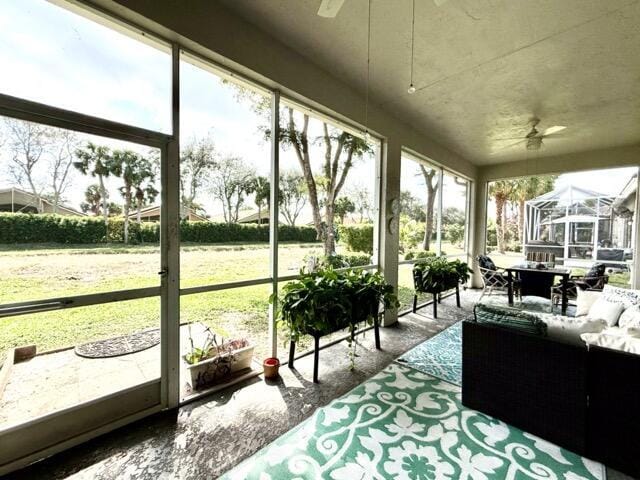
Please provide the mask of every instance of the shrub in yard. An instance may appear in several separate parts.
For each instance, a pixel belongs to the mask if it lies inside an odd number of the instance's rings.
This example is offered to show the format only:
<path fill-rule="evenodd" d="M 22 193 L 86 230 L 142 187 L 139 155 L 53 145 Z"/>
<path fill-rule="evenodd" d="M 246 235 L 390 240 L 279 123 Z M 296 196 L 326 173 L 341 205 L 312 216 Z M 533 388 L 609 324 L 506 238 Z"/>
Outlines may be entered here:
<path fill-rule="evenodd" d="M 351 255 L 333 254 L 335 255 L 325 256 L 317 260 L 317 266 L 322 269 L 330 267 L 337 269 L 339 268 L 356 267 L 371 265 L 372 261 L 371 256 L 367 255 Z M 304 262 L 308 262 L 311 258 L 306 257 Z"/>
<path fill-rule="evenodd" d="M 48 214 L 0 213 L 0 243 L 10 244 L 31 243 L 99 243 L 105 241 L 106 229 L 102 219 L 89 217 L 76 217 Z"/>
<path fill-rule="evenodd" d="M 0 213 L 0 243 L 9 244 L 34 243 L 91 244 L 100 243 L 124 243 L 124 218 L 114 217 L 108 219 L 108 239 L 103 219 L 99 217 L 79 217 L 45 214 Z M 210 222 L 184 222 L 180 224 L 181 240 L 186 242 L 205 243 L 248 242 L 269 242 L 269 225 L 216 223 Z M 129 240 L 131 244 L 142 243 L 158 243 L 160 239 L 160 222 L 144 222 L 140 224 L 132 220 L 129 224 Z M 280 241 L 317 242 L 316 230 L 310 226 L 294 227 L 282 225 L 278 229 Z"/>
<path fill-rule="evenodd" d="M 373 224 L 365 224 L 363 225 L 341 226 L 339 230 L 341 239 L 350 251 L 361 252 L 367 253 L 371 255 L 373 252 Z"/>
<path fill-rule="evenodd" d="M 454 245 L 460 245 L 464 241 L 465 227 L 464 225 L 456 224 L 449 224 L 444 227 L 444 238 Z"/>
<path fill-rule="evenodd" d="M 436 253 L 431 251 L 417 250 L 419 251 L 413 250 L 407 251 L 404 257 L 405 260 L 418 260 L 430 258 L 436 256 Z"/>

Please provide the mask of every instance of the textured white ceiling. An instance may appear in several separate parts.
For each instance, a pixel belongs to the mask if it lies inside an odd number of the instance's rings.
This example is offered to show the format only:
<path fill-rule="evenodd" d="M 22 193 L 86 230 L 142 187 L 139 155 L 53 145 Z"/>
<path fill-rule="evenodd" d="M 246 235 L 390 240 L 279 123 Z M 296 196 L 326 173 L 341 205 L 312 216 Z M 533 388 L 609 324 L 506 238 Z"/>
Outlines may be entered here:
<path fill-rule="evenodd" d="M 476 164 L 486 164 L 640 143 L 640 0 L 449 0 L 438 8 L 432 0 L 416 0 L 416 28 L 414 82 L 418 90 L 414 95 L 408 95 L 410 63 L 411 0 L 372 0 L 371 99 Z M 364 93 L 366 81 L 367 0 L 347 0 L 336 19 L 325 19 L 315 15 L 321 0 L 222 0 L 227 7 Z M 554 125 L 567 125 L 567 129 L 555 138 L 545 139 L 543 149 L 535 152 L 527 151 L 524 143 L 509 147 L 518 140 L 504 141 L 499 139 L 525 136 L 529 129 L 528 121 L 533 115 L 542 119 L 539 130 Z"/>

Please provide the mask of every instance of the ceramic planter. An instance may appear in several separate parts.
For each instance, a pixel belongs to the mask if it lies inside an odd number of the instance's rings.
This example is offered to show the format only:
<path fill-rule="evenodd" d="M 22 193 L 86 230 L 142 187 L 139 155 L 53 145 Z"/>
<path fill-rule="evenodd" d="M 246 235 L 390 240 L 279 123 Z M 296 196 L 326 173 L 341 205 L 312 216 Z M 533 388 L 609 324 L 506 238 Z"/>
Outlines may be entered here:
<path fill-rule="evenodd" d="M 193 390 L 197 390 L 211 386 L 215 384 L 222 383 L 236 372 L 246 369 L 251 367 L 254 349 L 253 344 L 248 346 L 191 365 L 187 364 L 186 368 L 189 374 L 188 378 L 190 386 Z"/>

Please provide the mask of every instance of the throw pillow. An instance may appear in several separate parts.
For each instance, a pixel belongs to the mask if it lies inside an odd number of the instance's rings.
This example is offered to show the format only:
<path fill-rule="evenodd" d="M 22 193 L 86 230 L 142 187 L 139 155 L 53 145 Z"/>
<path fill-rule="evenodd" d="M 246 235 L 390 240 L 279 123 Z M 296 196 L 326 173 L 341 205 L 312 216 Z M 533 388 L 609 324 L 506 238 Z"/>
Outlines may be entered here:
<path fill-rule="evenodd" d="M 599 333 L 603 331 L 607 328 L 607 323 L 603 320 L 593 320 L 586 318 L 575 318 L 565 317 L 549 314 L 541 316 L 547 327 L 547 336 L 551 338 L 579 346 L 583 344 L 580 335 L 586 333 Z"/>
<path fill-rule="evenodd" d="M 600 332 L 608 335 L 623 336 L 636 338 L 640 338 L 640 329 L 636 328 L 609 327 L 608 327 Z M 592 332 L 584 332 L 587 333 L 594 333 Z"/>
<path fill-rule="evenodd" d="M 478 263 L 481 268 L 483 268 L 494 271 L 498 269 L 497 268 L 495 264 L 490 257 L 489 257 L 485 255 L 480 255 L 478 258 Z"/>
<path fill-rule="evenodd" d="M 640 305 L 635 305 L 625 309 L 621 315 L 619 319 L 619 327 L 631 327 L 640 328 Z"/>
<path fill-rule="evenodd" d="M 547 330 L 547 325 L 536 315 L 512 308 L 500 307 L 482 304 L 477 304 L 474 309 L 474 313 L 475 321 L 479 323 L 490 324 L 497 326 L 513 329 L 525 333 L 542 336 L 546 336 Z"/>
<path fill-rule="evenodd" d="M 622 303 L 615 303 L 607 300 L 603 297 L 599 297 L 593 304 L 589 310 L 588 314 L 588 318 L 592 320 L 604 320 L 608 326 L 613 326 L 617 324 L 624 307 Z"/>
<path fill-rule="evenodd" d="M 640 338 L 603 333 L 586 333 L 581 335 L 582 340 L 589 345 L 594 345 L 602 347 L 636 354 L 640 354 Z"/>
<path fill-rule="evenodd" d="M 623 303 L 625 309 L 635 305 L 640 305 L 640 290 L 635 290 L 611 286 L 612 285 L 605 285 L 602 294 L 605 299 L 611 302 Z"/>
<path fill-rule="evenodd" d="M 588 314 L 591 307 L 595 302 L 602 294 L 602 292 L 594 291 L 582 290 L 577 288 L 577 294 L 576 317 L 583 316 Z"/>
<path fill-rule="evenodd" d="M 599 277 L 604 276 L 606 267 L 607 266 L 603 263 L 595 263 L 584 276 L 586 278 Z"/>

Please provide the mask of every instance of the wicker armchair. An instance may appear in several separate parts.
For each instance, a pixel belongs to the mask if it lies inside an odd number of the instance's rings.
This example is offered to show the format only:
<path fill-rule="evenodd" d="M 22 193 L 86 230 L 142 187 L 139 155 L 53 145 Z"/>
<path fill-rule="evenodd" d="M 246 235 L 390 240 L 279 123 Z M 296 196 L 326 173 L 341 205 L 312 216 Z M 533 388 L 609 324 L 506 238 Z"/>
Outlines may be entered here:
<path fill-rule="evenodd" d="M 571 276 L 567 284 L 567 298 L 570 300 L 577 300 L 578 290 L 602 290 L 608 282 L 608 275 L 605 274 L 606 265 L 603 263 L 595 263 L 585 275 L 579 275 Z M 556 306 L 560 303 L 562 296 L 562 284 L 558 283 L 551 287 L 551 298 L 552 306 Z"/>
<path fill-rule="evenodd" d="M 497 267 L 491 259 L 491 258 L 485 255 L 479 255 L 476 259 L 483 283 L 483 290 L 478 302 L 486 295 L 490 295 L 494 293 L 508 294 L 509 280 L 508 275 L 504 270 Z M 521 298 L 520 285 L 519 280 L 512 277 L 514 294 Z"/>

